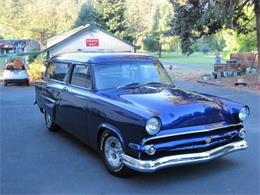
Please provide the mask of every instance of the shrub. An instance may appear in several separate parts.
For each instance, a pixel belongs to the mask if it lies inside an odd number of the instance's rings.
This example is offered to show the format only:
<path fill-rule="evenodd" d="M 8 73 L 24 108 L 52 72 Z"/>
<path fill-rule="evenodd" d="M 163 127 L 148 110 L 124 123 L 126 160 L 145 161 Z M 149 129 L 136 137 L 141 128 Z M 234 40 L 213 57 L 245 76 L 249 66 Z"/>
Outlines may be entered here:
<path fill-rule="evenodd" d="M 151 33 L 149 34 L 145 37 L 143 41 L 143 45 L 145 50 L 155 52 L 153 51 L 158 51 L 160 46 L 159 39 L 159 38 L 158 34 L 154 33 Z"/>
<path fill-rule="evenodd" d="M 29 55 L 29 59 L 28 60 L 29 64 L 33 62 L 34 62 L 34 60 L 40 55 L 36 53 L 34 54 Z M 35 52 L 39 50 L 35 50 L 34 48 L 33 52 Z"/>
<path fill-rule="evenodd" d="M 41 80 L 43 74 L 45 70 L 45 58 L 42 56 L 37 57 L 30 65 L 29 63 L 29 72 L 30 76 L 33 81 Z"/>
<path fill-rule="evenodd" d="M 209 46 L 207 43 L 204 43 L 201 47 L 201 51 L 204 53 L 208 53 L 210 51 L 210 47 Z"/>

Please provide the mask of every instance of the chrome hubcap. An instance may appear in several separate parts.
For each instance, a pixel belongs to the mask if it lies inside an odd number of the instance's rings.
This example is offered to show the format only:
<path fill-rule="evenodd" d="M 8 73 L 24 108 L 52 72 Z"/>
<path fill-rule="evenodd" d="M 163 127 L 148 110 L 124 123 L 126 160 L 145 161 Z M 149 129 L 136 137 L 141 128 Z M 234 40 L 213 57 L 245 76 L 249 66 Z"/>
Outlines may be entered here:
<path fill-rule="evenodd" d="M 52 122 L 51 117 L 48 113 L 45 114 L 47 126 L 50 127 Z"/>
<path fill-rule="evenodd" d="M 105 156 L 107 160 L 108 163 L 114 168 L 120 168 L 122 166 L 122 162 L 121 155 L 123 152 L 122 144 L 120 142 L 116 137 L 110 136 L 112 137 L 107 138 L 105 142 L 104 148 L 105 152 Z"/>

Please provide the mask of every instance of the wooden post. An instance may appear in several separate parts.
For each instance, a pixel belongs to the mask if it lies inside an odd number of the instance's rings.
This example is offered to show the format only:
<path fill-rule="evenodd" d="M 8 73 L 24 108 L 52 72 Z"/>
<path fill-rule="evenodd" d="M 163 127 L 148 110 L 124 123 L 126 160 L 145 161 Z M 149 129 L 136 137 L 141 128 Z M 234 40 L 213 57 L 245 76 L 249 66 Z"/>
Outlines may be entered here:
<path fill-rule="evenodd" d="M 161 58 L 162 48 L 161 44 L 159 42 L 159 52 L 158 57 Z"/>

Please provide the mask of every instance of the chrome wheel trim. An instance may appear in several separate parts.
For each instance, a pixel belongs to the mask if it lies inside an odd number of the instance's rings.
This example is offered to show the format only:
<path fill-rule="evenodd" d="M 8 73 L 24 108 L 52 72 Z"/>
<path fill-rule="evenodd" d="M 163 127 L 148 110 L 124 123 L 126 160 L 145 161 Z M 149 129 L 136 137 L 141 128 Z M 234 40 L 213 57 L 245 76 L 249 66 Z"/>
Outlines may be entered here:
<path fill-rule="evenodd" d="M 116 137 L 112 136 L 109 136 L 105 141 L 104 149 L 105 157 L 110 166 L 114 168 L 115 169 L 119 169 L 121 168 L 123 164 L 122 162 L 121 155 L 123 152 L 123 148 L 121 143 Z"/>
<path fill-rule="evenodd" d="M 45 116 L 47 127 L 50 127 L 52 123 L 52 121 L 51 116 L 47 113 L 45 113 Z"/>

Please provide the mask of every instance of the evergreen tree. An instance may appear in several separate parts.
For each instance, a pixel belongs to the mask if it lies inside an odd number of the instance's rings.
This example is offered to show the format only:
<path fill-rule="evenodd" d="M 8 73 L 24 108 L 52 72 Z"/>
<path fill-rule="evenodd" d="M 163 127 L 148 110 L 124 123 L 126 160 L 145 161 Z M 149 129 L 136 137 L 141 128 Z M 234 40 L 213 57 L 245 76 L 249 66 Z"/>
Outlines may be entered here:
<path fill-rule="evenodd" d="M 132 41 L 132 37 L 128 30 L 128 25 L 126 21 L 124 13 L 125 11 L 125 0 L 95 0 L 93 5 L 97 13 L 100 17 L 99 24 L 100 22 L 100 26 L 106 29 L 120 38 L 130 41 Z"/>
<path fill-rule="evenodd" d="M 153 16 L 154 4 L 154 0 L 126 0 L 126 6 L 125 15 L 127 22 L 129 26 L 129 30 L 133 35 L 135 40 L 133 41 L 140 46 L 145 36 L 150 32 L 152 25 Z"/>
<path fill-rule="evenodd" d="M 158 2 L 158 0 L 154 6 L 153 15 L 153 16 L 151 24 L 152 24 L 150 31 L 146 36 L 144 39 L 144 45 L 145 49 L 147 49 L 151 51 L 158 51 L 158 55 L 160 59 L 163 47 L 163 45 L 169 40 L 165 39 L 169 36 L 171 17 L 172 19 L 172 6 L 166 1 L 162 1 Z"/>
<path fill-rule="evenodd" d="M 78 17 L 75 23 L 76 28 L 78 26 L 89 24 L 94 24 L 99 25 L 100 21 L 100 17 L 98 13 L 96 11 L 93 6 L 93 0 L 88 0 L 83 4 L 82 4 Z"/>

